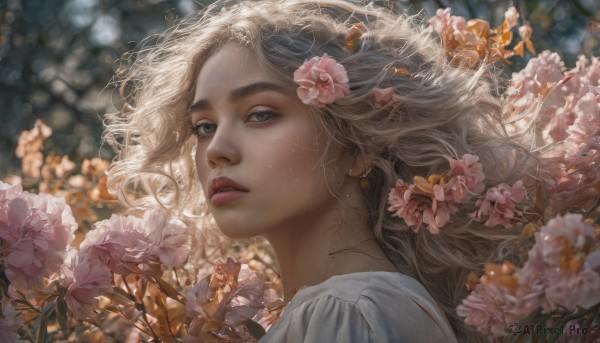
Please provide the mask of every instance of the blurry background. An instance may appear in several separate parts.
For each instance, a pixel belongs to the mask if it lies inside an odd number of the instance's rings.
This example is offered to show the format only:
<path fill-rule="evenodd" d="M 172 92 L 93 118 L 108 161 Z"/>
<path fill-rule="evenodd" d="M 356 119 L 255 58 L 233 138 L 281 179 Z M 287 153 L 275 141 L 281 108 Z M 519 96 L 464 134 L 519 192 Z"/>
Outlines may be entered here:
<path fill-rule="evenodd" d="M 112 153 L 109 147 L 101 147 L 102 117 L 108 111 L 115 111 L 112 103 L 118 100 L 118 93 L 110 84 L 113 73 L 123 64 L 118 61 L 124 54 L 152 44 L 159 34 L 182 18 L 191 16 L 211 1 L 181 0 L 0 0 L 0 177 L 20 170 L 20 161 L 14 154 L 20 132 L 32 129 L 35 119 L 40 118 L 55 131 L 45 144 L 45 150 L 61 155 L 68 154 L 76 162 L 95 156 L 111 159 Z M 600 56 L 600 5 L 598 0 L 545 0 L 539 1 L 497 0 L 425 0 L 421 1 L 387 0 L 374 3 L 401 11 L 422 14 L 427 19 L 434 15 L 437 8 L 451 7 L 453 15 L 488 20 L 494 27 L 502 23 L 506 9 L 514 4 L 521 16 L 519 24 L 525 19 L 531 23 L 534 34 L 532 39 L 538 52 L 548 49 L 559 53 L 569 69 L 574 67 L 578 54 Z M 523 68 L 529 55 L 506 68 L 507 73 Z"/>

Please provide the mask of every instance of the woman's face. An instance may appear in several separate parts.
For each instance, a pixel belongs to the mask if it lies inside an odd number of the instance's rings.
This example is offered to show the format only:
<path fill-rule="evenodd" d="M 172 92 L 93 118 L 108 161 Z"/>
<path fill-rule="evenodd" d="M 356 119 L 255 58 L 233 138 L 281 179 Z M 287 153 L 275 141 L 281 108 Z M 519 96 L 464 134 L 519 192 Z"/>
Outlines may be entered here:
<path fill-rule="evenodd" d="M 195 160 L 198 175 L 211 212 L 223 233 L 231 238 L 245 238 L 265 234 L 281 229 L 291 230 L 308 229 L 326 213 L 335 209 L 335 200 L 330 191 L 341 188 L 347 169 L 346 163 L 340 157 L 342 149 L 334 145 L 324 156 L 328 136 L 312 117 L 308 107 L 299 100 L 294 87 L 284 84 L 272 76 L 260 65 L 251 50 L 232 43 L 226 45 L 206 61 L 197 78 L 195 96 L 191 109 L 191 123 L 198 137 Z"/>

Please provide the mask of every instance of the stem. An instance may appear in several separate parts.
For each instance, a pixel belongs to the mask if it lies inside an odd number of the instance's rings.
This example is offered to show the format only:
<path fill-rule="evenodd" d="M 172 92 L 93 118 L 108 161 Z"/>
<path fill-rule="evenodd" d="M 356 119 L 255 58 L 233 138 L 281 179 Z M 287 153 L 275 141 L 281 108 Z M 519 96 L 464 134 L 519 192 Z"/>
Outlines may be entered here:
<path fill-rule="evenodd" d="M 17 290 L 14 290 L 23 298 L 21 299 L 16 299 L 14 300 L 18 302 L 26 305 L 33 310 L 38 313 L 41 313 L 41 311 L 28 301 L 25 295 L 21 292 Z"/>
<path fill-rule="evenodd" d="M 172 267 L 174 275 L 175 275 L 175 278 L 177 287 L 180 287 L 181 286 L 181 282 L 180 281 L 177 273 L 177 269 L 174 267 Z"/>
<path fill-rule="evenodd" d="M 149 327 L 152 333 L 152 335 L 146 330 L 142 327 L 141 327 L 135 322 L 128 318 L 123 311 L 123 310 L 118 304 L 117 307 L 121 313 L 121 316 L 129 321 L 133 327 L 134 326 L 137 329 L 144 333 L 153 336 L 155 339 L 156 337 L 156 336 L 150 327 Z"/>
<path fill-rule="evenodd" d="M 145 305 L 143 302 L 139 303 L 135 300 L 135 296 L 133 296 L 135 307 L 141 311 L 142 313 L 142 318 L 144 322 L 147 326 L 151 333 L 151 336 L 155 338 L 160 340 L 156 333 L 154 331 L 150 324 L 148 319 L 146 310 Z M 123 282 L 129 294 L 133 295 L 132 291 L 128 284 L 127 280 L 123 277 Z"/>
<path fill-rule="evenodd" d="M 594 210 L 600 206 L 600 197 L 597 197 L 596 202 L 585 214 L 586 216 L 590 216 Z"/>

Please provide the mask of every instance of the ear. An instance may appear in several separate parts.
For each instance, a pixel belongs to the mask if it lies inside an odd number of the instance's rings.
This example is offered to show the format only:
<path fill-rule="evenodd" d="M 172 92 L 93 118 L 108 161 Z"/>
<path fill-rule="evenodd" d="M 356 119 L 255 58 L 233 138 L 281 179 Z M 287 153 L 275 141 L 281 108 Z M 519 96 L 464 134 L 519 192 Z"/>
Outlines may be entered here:
<path fill-rule="evenodd" d="M 375 159 L 376 155 L 372 153 L 358 153 L 352 157 L 351 165 L 347 173 L 348 176 L 353 177 L 359 177 L 364 175 L 370 171 L 372 167 L 373 162 Z"/>

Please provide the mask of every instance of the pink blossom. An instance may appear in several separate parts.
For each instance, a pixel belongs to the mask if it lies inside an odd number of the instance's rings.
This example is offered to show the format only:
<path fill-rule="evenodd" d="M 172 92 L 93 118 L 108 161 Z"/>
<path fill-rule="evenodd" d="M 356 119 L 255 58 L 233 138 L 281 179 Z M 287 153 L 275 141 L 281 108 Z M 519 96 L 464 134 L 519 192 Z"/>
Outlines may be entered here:
<path fill-rule="evenodd" d="M 570 145 L 572 151 L 567 151 L 568 154 L 573 155 L 576 151 L 577 147 L 584 145 L 594 136 L 600 135 L 600 95 L 589 92 L 578 101 L 575 107 L 575 118 L 572 126 L 569 127 L 568 132 L 568 138 L 566 143 Z"/>
<path fill-rule="evenodd" d="M 231 258 L 225 263 L 220 263 L 215 266 L 215 272 L 190 289 L 186 295 L 186 313 L 188 317 L 194 318 L 188 331 L 189 335 L 183 342 L 198 342 L 197 338 L 202 336 L 204 330 L 203 325 L 210 322 L 213 328 L 212 333 L 221 334 L 226 336 L 232 333 L 232 329 L 238 335 L 244 337 L 249 335 L 244 324 L 248 319 L 268 325 L 272 323 L 268 320 L 260 320 L 269 315 L 265 310 L 271 295 L 265 284 L 247 265 L 234 262 Z"/>
<path fill-rule="evenodd" d="M 43 156 L 41 152 L 44 140 L 52 134 L 52 129 L 44 124 L 41 120 L 37 119 L 32 130 L 28 131 L 23 131 L 20 135 L 18 141 L 18 145 L 15 151 L 16 156 L 22 159 L 22 172 L 27 176 L 38 178 L 40 175 L 40 168 L 43 163 Z"/>
<path fill-rule="evenodd" d="M 189 290 L 186 295 L 186 313 L 188 317 L 195 317 L 204 315 L 213 320 L 224 322 L 230 326 L 237 326 L 243 323 L 247 319 L 252 319 L 266 307 L 267 303 L 265 296 L 269 294 L 263 281 L 259 279 L 255 273 L 249 269 L 248 265 L 242 264 L 238 275 L 236 272 L 237 279 L 233 282 L 233 286 L 217 284 L 211 286 L 211 282 L 207 277 Z M 218 295 L 221 288 L 227 290 L 219 300 Z M 214 309 L 208 312 L 204 309 L 208 307 Z M 213 306 L 206 306 L 210 303 L 214 304 Z"/>
<path fill-rule="evenodd" d="M 451 12 L 450 8 L 443 9 L 439 8 L 438 8 L 436 12 L 436 15 L 432 17 L 429 21 L 430 25 L 432 25 L 436 31 L 440 33 L 444 33 L 448 28 L 451 16 Z"/>
<path fill-rule="evenodd" d="M 557 156 L 543 160 L 541 165 L 548 175 L 545 179 L 547 186 L 547 191 L 551 204 L 558 209 L 576 206 L 586 208 L 599 193 L 593 187 L 600 182 L 600 175 L 598 171 L 600 167 L 600 95 L 595 94 L 593 89 L 578 100 L 573 109 L 573 123 L 566 131 L 567 136 L 562 146 L 562 152 Z"/>
<path fill-rule="evenodd" d="M 453 40 L 460 44 L 467 45 L 476 43 L 476 37 L 471 31 L 467 30 L 467 22 L 463 17 L 457 16 L 452 16 L 450 8 L 438 9 L 436 12 L 436 16 L 432 17 L 429 22 L 440 35 L 444 36 L 446 42 Z"/>
<path fill-rule="evenodd" d="M 314 57 L 310 60 L 306 60 L 294 73 L 294 81 L 299 85 L 297 93 L 302 102 L 308 105 L 319 107 L 323 107 L 334 102 L 350 93 L 348 82 L 349 81 L 346 69 L 334 59 L 325 54 L 321 57 Z"/>
<path fill-rule="evenodd" d="M 186 292 L 186 305 L 185 303 L 186 316 L 190 318 L 194 318 L 203 314 L 203 306 L 210 302 L 211 297 L 213 296 L 212 291 L 209 285 L 209 279 L 203 279 Z"/>
<path fill-rule="evenodd" d="M 499 337 L 507 335 L 507 329 L 513 322 L 518 322 L 524 318 L 520 316 L 515 312 L 516 298 L 510 294 L 507 288 L 492 282 L 484 282 L 478 284 L 472 292 L 463 300 L 462 304 L 457 307 L 457 314 L 465 319 L 465 323 L 476 327 L 478 331 L 495 337 Z"/>
<path fill-rule="evenodd" d="M 537 96 L 556 82 L 560 81 L 563 77 L 564 64 L 557 53 L 552 53 L 549 51 L 544 51 L 536 57 L 530 59 L 526 67 L 517 73 L 513 73 L 510 86 L 507 92 L 510 95 L 531 93 Z"/>
<path fill-rule="evenodd" d="M 97 306 L 97 297 L 112 289 L 112 282 L 113 276 L 106 264 L 93 256 L 88 254 L 86 249 L 74 256 L 70 265 L 63 265 L 61 283 L 68 288 L 64 298 L 68 309 L 74 319 L 82 320 L 94 318 L 94 311 Z"/>
<path fill-rule="evenodd" d="M 74 232 L 78 228 L 70 209 L 63 198 L 42 194 L 36 195 L 25 192 L 18 194 L 21 189 L 19 185 L 10 187 L 5 184 L 0 183 L 2 189 L 0 193 L 0 231 L 0 237 L 5 243 L 5 253 L 4 265 L 6 276 L 17 289 L 28 289 L 41 287 L 44 279 L 59 271 L 65 252 L 74 238 Z"/>
<path fill-rule="evenodd" d="M 575 98 L 573 95 L 564 96 L 565 101 L 564 106 L 560 107 L 554 106 L 550 108 L 546 111 L 546 115 L 549 119 L 549 121 L 542 132 L 544 142 L 552 143 L 553 142 L 559 142 L 568 137 L 567 129 L 572 125 L 575 119 L 574 105 L 573 103 Z"/>
<path fill-rule="evenodd" d="M 190 250 L 188 243 L 187 229 L 184 223 L 178 220 L 170 219 L 166 216 L 158 212 L 147 211 L 144 215 L 143 219 L 146 223 L 145 230 L 148 236 L 150 244 L 148 250 L 148 254 L 159 258 L 161 263 L 168 267 L 181 267 L 187 260 Z"/>
<path fill-rule="evenodd" d="M 393 216 L 397 216 L 405 221 L 407 225 L 412 226 L 414 231 L 418 232 L 423 223 L 428 224 L 427 229 L 433 234 L 439 233 L 439 228 L 443 227 L 449 220 L 451 214 L 458 210 L 455 206 L 434 194 L 423 194 L 416 192 L 414 184 L 408 184 L 402 180 L 398 180 L 395 185 L 390 191 L 388 199 L 389 206 L 388 211 L 394 212 Z"/>
<path fill-rule="evenodd" d="M 12 185 L 0 181 L 0 202 L 2 202 L 6 200 L 9 200 L 14 199 L 23 193 L 23 190 L 21 184 Z"/>
<path fill-rule="evenodd" d="M 513 6 L 512 6 L 504 13 L 505 17 L 505 21 L 508 25 L 508 29 L 512 28 L 516 26 L 519 15 L 515 7 Z"/>
<path fill-rule="evenodd" d="M 482 171 L 483 165 L 477 160 L 479 160 L 478 156 L 468 154 L 464 154 L 459 160 L 448 158 L 450 165 L 450 170 L 445 177 L 449 179 L 444 186 L 445 191 L 448 199 L 453 199 L 456 203 L 461 203 L 465 197 L 469 198 L 474 195 L 479 195 L 484 189 L 483 179 L 486 177 Z"/>
<path fill-rule="evenodd" d="M 6 304 L 1 310 L 0 327 L 0 342 L 9 343 L 17 343 L 24 342 L 19 339 L 17 332 L 22 325 L 22 321 L 17 315 L 16 311 L 12 305 L 7 301 Z"/>
<path fill-rule="evenodd" d="M 600 79 L 600 57 L 592 57 L 591 61 L 587 59 L 585 55 L 579 55 L 575 70 L 581 77 L 581 82 L 586 85 L 597 86 Z"/>
<path fill-rule="evenodd" d="M 514 217 L 516 204 L 521 202 L 525 199 L 526 193 L 525 187 L 522 185 L 522 181 L 517 181 L 511 186 L 503 183 L 497 186 L 488 189 L 484 197 L 480 198 L 475 205 L 480 208 L 470 215 L 480 220 L 485 216 L 489 216 L 488 220 L 483 224 L 489 227 L 493 227 L 497 225 L 502 225 L 507 228 L 512 226 L 511 221 Z"/>
<path fill-rule="evenodd" d="M 223 315 L 227 324 L 231 326 L 236 326 L 242 324 L 247 318 L 253 318 L 263 310 L 268 305 L 265 296 L 266 288 L 265 284 L 254 272 L 249 269 L 248 265 L 242 264 L 238 280 L 238 288 L 231 293 L 222 304 L 228 303 L 228 305 L 221 307 L 217 312 L 216 316 Z"/>
<path fill-rule="evenodd" d="M 529 258 L 522 269 L 518 274 L 519 283 L 529 287 L 535 283 L 543 283 L 544 300 L 540 299 L 540 304 L 544 309 L 546 313 L 553 311 L 560 305 L 572 311 L 578 306 L 588 308 L 600 303 L 600 277 L 599 273 L 600 257 L 596 250 L 589 253 L 590 249 L 598 244 L 594 227 L 582 221 L 583 217 L 578 214 L 568 214 L 564 216 L 557 216 L 551 220 L 536 233 L 536 242 L 534 246 L 529 252 Z"/>
<path fill-rule="evenodd" d="M 548 300 L 556 303 L 569 310 L 574 310 L 579 306 L 585 308 L 590 308 L 600 302 L 600 276 L 598 273 L 588 269 L 585 269 L 579 273 L 573 274 L 569 272 L 565 272 L 561 273 L 557 271 L 549 272 L 551 281 L 546 290 L 546 296 Z"/>
<path fill-rule="evenodd" d="M 382 108 L 393 108 L 402 101 L 395 95 L 395 89 L 392 87 L 382 89 L 380 88 L 375 88 L 373 91 L 373 104 L 376 109 Z"/>
<path fill-rule="evenodd" d="M 137 265 L 141 263 L 160 263 L 169 267 L 178 267 L 184 264 L 189 254 L 188 236 L 184 224 L 177 220 L 171 219 L 164 213 L 157 211 L 146 211 L 143 217 L 113 215 L 107 220 L 101 221 L 95 224 L 95 230 L 90 231 L 81 245 L 81 250 L 90 249 L 92 253 L 109 266 L 112 272 L 125 275 L 137 270 Z"/>
<path fill-rule="evenodd" d="M 600 176 L 597 172 L 599 163 L 598 159 L 600 154 L 595 150 L 588 154 L 581 154 L 579 156 L 564 158 L 555 158 L 543 160 L 541 166 L 546 171 L 547 175 L 544 180 L 546 184 L 548 197 L 552 206 L 558 209 L 562 209 L 572 207 L 580 207 L 584 208 L 593 204 L 594 200 L 597 196 L 599 192 L 592 187 L 600 181 Z M 600 135 L 595 142 L 593 139 L 588 143 L 595 144 L 600 148 Z"/>
<path fill-rule="evenodd" d="M 519 280 L 520 284 L 515 296 L 517 300 L 515 304 L 515 313 L 524 318 L 531 314 L 534 311 L 541 307 L 549 312 L 555 310 L 555 305 L 547 300 L 545 292 L 549 281 L 546 276 L 534 274 L 529 276 L 528 280 Z"/>

